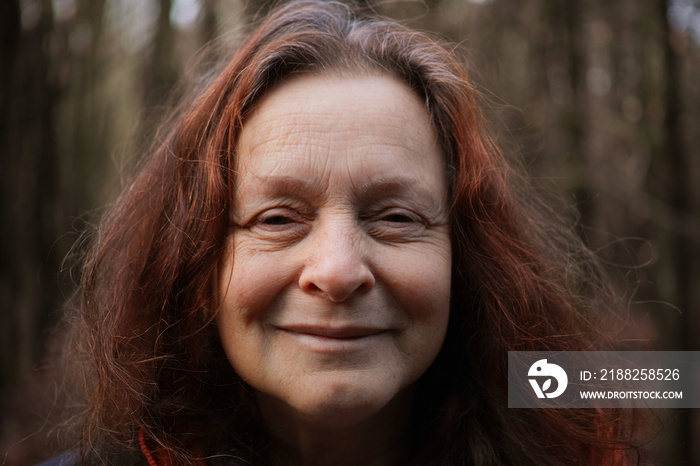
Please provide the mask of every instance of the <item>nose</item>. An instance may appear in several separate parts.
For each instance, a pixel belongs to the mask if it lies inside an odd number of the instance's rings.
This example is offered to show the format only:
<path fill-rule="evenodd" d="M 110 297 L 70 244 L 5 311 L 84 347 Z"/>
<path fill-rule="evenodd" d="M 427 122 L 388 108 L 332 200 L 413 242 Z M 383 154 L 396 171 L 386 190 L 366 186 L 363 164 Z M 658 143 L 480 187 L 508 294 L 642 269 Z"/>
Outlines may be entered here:
<path fill-rule="evenodd" d="M 299 279 L 299 285 L 304 292 L 323 295 L 332 302 L 343 302 L 357 293 L 364 293 L 372 289 L 376 280 L 367 260 L 367 252 L 363 246 L 362 239 L 357 237 L 361 234 L 353 231 L 345 225 L 323 225 L 308 238 L 309 242 L 307 246 L 306 263 Z"/>

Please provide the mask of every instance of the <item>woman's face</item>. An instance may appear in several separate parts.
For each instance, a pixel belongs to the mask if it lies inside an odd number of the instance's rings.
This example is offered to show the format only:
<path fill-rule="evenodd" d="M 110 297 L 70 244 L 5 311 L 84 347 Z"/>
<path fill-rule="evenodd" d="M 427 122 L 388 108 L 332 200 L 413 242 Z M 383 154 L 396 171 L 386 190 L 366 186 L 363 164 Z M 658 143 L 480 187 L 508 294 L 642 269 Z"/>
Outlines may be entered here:
<path fill-rule="evenodd" d="M 419 97 L 400 81 L 388 76 L 355 77 L 307 76 L 295 78 L 266 95 L 244 126 L 237 147 L 233 228 L 220 271 L 219 294 L 222 305 L 217 320 L 224 349 L 234 369 L 256 391 L 264 417 L 284 416 L 341 428 L 379 415 L 392 400 L 409 399 L 407 390 L 431 365 L 443 343 L 448 321 L 451 260 L 447 207 L 447 186 L 444 161 L 432 124 Z"/>

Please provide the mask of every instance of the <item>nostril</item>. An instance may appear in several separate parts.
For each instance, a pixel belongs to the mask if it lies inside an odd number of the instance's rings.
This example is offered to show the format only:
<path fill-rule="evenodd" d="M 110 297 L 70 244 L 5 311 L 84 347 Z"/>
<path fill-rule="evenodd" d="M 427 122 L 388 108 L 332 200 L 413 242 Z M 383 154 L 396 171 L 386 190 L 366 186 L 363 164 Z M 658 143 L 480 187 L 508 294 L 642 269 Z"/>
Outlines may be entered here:
<path fill-rule="evenodd" d="M 357 287 L 356 292 L 365 293 L 370 291 L 373 287 L 375 282 L 373 273 L 368 273 L 361 281 L 359 286 Z"/>
<path fill-rule="evenodd" d="M 305 291 L 313 293 L 316 293 L 322 291 L 315 283 L 311 282 L 309 283 L 307 283 L 305 287 Z"/>

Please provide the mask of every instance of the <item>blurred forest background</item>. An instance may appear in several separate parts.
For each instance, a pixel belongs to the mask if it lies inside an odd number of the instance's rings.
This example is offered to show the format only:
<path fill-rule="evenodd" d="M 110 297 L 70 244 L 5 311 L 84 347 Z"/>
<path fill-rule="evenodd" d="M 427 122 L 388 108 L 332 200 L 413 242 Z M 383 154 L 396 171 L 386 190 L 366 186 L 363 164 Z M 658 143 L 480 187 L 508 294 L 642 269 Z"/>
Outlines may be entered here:
<path fill-rule="evenodd" d="M 372 2 L 377 10 L 457 43 L 482 94 L 504 150 L 522 160 L 538 184 L 558 194 L 580 212 L 579 232 L 607 263 L 629 302 L 631 327 L 647 335 L 658 350 L 700 350 L 700 32 L 700 0 L 425 0 Z M 171 96 L 184 77 L 204 74 L 216 51 L 229 49 L 243 36 L 252 18 L 271 7 L 266 0 L 4 0 L 0 1 L 0 177 L 2 225 L 0 247 L 0 464 L 28 464 L 52 454 L 47 428 L 42 424 L 56 391 L 42 369 L 62 304 L 71 293 L 79 274 L 69 253 L 80 232 L 95 220 L 120 189 L 124 169 L 153 136 L 154 123 L 168 111 Z M 700 464 L 700 410 L 662 413 L 663 428 L 651 445 L 655 464 Z"/>

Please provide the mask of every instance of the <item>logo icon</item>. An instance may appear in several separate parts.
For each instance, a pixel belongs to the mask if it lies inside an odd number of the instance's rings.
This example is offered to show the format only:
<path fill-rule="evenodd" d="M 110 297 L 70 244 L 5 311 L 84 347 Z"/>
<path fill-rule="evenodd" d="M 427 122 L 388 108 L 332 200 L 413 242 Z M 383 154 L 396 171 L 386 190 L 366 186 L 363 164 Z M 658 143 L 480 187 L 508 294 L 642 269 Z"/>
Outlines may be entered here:
<path fill-rule="evenodd" d="M 528 372 L 528 377 L 547 377 L 541 386 L 536 379 L 530 378 L 529 381 L 538 398 L 555 398 L 561 395 L 567 387 L 568 381 L 568 377 L 566 373 L 560 366 L 551 363 L 547 363 L 547 359 L 542 359 L 535 362 L 530 368 Z M 551 387 L 552 378 L 557 381 L 556 389 L 551 392 L 547 392 Z"/>

